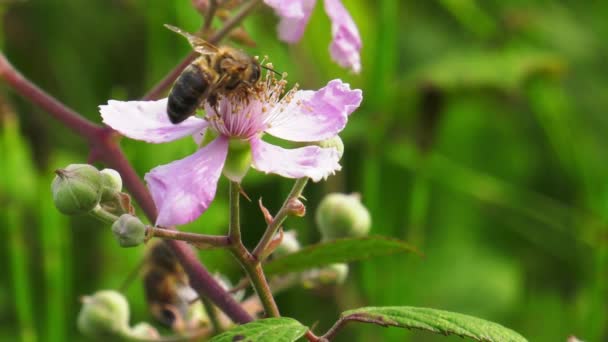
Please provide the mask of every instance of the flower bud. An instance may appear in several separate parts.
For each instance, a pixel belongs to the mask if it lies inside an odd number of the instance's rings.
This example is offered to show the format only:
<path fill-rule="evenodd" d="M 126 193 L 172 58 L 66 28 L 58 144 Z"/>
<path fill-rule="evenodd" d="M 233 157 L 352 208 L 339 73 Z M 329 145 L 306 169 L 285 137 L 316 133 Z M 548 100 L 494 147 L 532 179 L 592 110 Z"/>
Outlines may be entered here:
<path fill-rule="evenodd" d="M 348 276 L 349 268 L 347 264 L 343 263 L 334 263 L 336 264 L 331 264 L 324 267 L 307 271 L 302 279 L 302 285 L 307 288 L 313 288 L 321 286 L 334 285 L 340 285 L 344 283 Z"/>
<path fill-rule="evenodd" d="M 337 193 L 327 194 L 317 208 L 315 219 L 323 239 L 326 241 L 340 238 L 355 237 L 362 237 L 367 235 L 371 226 L 371 218 L 368 210 L 361 202 L 358 194 L 351 194 L 349 195 Z"/>
<path fill-rule="evenodd" d="M 296 198 L 293 198 L 288 201 L 287 206 L 288 213 L 292 216 L 301 217 L 305 216 L 306 212 L 306 208 L 304 204 L 300 200 Z"/>
<path fill-rule="evenodd" d="M 333 147 L 334 148 L 338 151 L 339 155 L 339 159 L 341 159 L 343 155 L 344 151 L 344 145 L 342 139 L 337 135 L 332 138 L 331 138 L 318 142 L 317 145 L 323 148 L 329 148 Z"/>
<path fill-rule="evenodd" d="M 117 193 L 121 192 L 122 188 L 122 180 L 120 174 L 116 171 L 112 169 L 107 168 L 100 171 L 102 179 L 103 188 L 102 190 L 101 201 L 105 202 L 114 200 Z"/>
<path fill-rule="evenodd" d="M 67 215 L 75 215 L 88 213 L 95 208 L 100 201 L 102 190 L 102 178 L 100 172 L 93 166 L 86 164 L 72 164 L 63 169 L 59 169 L 55 171 L 57 175 L 52 182 L 52 192 L 54 203 L 58 210 Z"/>
<path fill-rule="evenodd" d="M 121 247 L 132 247 L 140 245 L 145 241 L 146 235 L 146 227 L 140 219 L 135 216 L 128 214 L 122 214 L 119 218 L 112 226 L 112 231 L 119 243 Z"/>
<path fill-rule="evenodd" d="M 125 336 L 129 331 L 129 306 L 127 301 L 122 294 L 116 291 L 108 290 L 97 291 L 93 296 L 87 296 L 83 298 L 83 305 L 79 314 L 77 324 L 80 331 L 85 335 L 92 338 Z"/>
<path fill-rule="evenodd" d="M 284 233 L 281 243 L 277 247 L 274 251 L 273 254 L 274 257 L 279 257 L 294 253 L 294 252 L 299 251 L 301 247 L 299 242 L 296 238 L 296 230 L 292 230 Z"/>
<path fill-rule="evenodd" d="M 237 139 L 231 139 L 229 145 L 229 149 L 226 161 L 223 170 L 223 174 L 232 181 L 240 183 L 248 171 L 252 162 L 252 153 L 250 144 L 246 141 Z"/>
<path fill-rule="evenodd" d="M 129 337 L 137 339 L 151 340 L 152 339 L 159 339 L 160 335 L 157 329 L 148 323 L 146 322 L 140 322 L 131 328 L 129 332 Z"/>
<path fill-rule="evenodd" d="M 334 263 L 336 264 L 331 264 L 325 267 L 320 270 L 320 275 L 319 279 L 322 284 L 334 284 L 339 285 L 344 283 L 347 278 L 349 270 L 348 264 L 344 263 Z"/>

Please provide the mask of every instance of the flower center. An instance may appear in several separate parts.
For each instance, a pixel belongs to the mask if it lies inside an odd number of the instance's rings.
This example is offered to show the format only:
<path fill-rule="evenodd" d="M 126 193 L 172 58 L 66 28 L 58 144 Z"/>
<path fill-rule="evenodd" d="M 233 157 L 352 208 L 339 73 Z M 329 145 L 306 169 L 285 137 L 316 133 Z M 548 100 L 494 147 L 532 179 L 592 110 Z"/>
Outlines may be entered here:
<path fill-rule="evenodd" d="M 272 72 L 267 72 L 265 78 L 250 87 L 243 87 L 219 96 L 216 106 L 212 107 L 206 100 L 204 106 L 206 114 L 205 118 L 209 123 L 211 128 L 220 134 L 232 138 L 249 139 L 265 131 L 276 117 L 279 107 L 284 108 L 292 99 L 297 89 L 297 85 L 284 94 L 287 82 L 284 74 L 279 80 Z"/>

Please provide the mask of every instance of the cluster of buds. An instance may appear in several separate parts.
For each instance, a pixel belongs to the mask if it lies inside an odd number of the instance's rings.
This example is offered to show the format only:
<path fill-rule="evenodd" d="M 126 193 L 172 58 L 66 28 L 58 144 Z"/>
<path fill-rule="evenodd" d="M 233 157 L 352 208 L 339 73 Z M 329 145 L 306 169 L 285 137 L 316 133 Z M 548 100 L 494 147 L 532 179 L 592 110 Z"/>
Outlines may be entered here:
<path fill-rule="evenodd" d="M 82 301 L 83 305 L 78 316 L 77 324 L 80 331 L 88 337 L 94 338 L 115 339 L 157 339 L 160 335 L 156 329 L 146 322 L 142 322 L 132 327 L 129 326 L 129 304 L 123 295 L 118 292 L 109 290 L 101 290 L 90 296 L 83 297 Z"/>
<path fill-rule="evenodd" d="M 72 164 L 63 169 L 56 170 L 56 176 L 52 183 L 52 194 L 55 205 L 59 211 L 67 215 L 78 215 L 89 214 L 107 223 L 111 223 L 113 233 L 122 247 L 132 247 L 142 244 L 146 238 L 146 227 L 140 219 L 133 215 L 133 208 L 130 203 L 130 199 L 128 195 L 122 192 L 122 180 L 119 173 L 112 169 L 104 169 L 100 171 L 92 165 L 84 164 Z"/>

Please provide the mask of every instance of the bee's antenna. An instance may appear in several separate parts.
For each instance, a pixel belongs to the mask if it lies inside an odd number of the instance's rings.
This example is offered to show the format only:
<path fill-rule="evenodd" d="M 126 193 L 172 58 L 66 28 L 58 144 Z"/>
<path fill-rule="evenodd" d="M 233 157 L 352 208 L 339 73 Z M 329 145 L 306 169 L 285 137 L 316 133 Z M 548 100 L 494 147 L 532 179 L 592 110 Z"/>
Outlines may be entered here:
<path fill-rule="evenodd" d="M 282 77 L 283 75 L 275 70 L 267 66 L 263 65 L 261 65 L 261 67 L 274 73 Z"/>

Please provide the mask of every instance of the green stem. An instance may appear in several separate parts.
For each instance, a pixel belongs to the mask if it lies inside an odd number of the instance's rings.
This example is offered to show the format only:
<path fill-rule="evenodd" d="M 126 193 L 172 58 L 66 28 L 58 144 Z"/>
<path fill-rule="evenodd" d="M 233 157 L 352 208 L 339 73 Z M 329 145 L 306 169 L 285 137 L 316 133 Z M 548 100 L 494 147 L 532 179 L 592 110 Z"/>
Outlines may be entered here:
<path fill-rule="evenodd" d="M 230 240 L 234 243 L 241 242 L 240 221 L 240 203 L 239 199 L 240 193 L 240 184 L 236 182 L 231 181 L 229 188 L 230 193 L 229 196 L 230 210 L 229 235 Z"/>
<path fill-rule="evenodd" d="M 261 262 L 265 258 L 264 253 L 277 231 L 284 221 L 289 215 L 290 201 L 297 199 L 300 197 L 308 181 L 308 178 L 300 178 L 295 182 L 289 195 L 276 215 L 268 225 L 266 230 L 260 241 L 253 251 L 253 256 Z"/>
<path fill-rule="evenodd" d="M 231 252 L 241 265 L 247 274 L 264 308 L 266 315 L 270 317 L 280 317 L 279 311 L 263 271 L 260 261 L 253 256 L 242 243 L 240 229 L 240 208 L 239 201 L 240 197 L 239 184 L 231 181 L 230 186 L 229 206 L 230 208 L 230 224 L 229 233 L 231 244 Z"/>
<path fill-rule="evenodd" d="M 222 332 L 223 330 L 218 317 L 216 309 L 213 305 L 211 301 L 205 297 L 200 298 L 209 319 L 214 334 L 218 334 Z"/>
<path fill-rule="evenodd" d="M 176 230 L 148 227 L 147 236 L 171 240 L 177 240 L 189 242 L 196 245 L 200 248 L 215 247 L 228 247 L 230 244 L 230 239 L 226 236 L 208 235 L 178 231 Z"/>
<path fill-rule="evenodd" d="M 105 210 L 99 205 L 98 205 L 89 213 L 93 216 L 105 223 L 112 224 L 119 219 L 118 216 L 114 215 L 109 212 Z"/>

